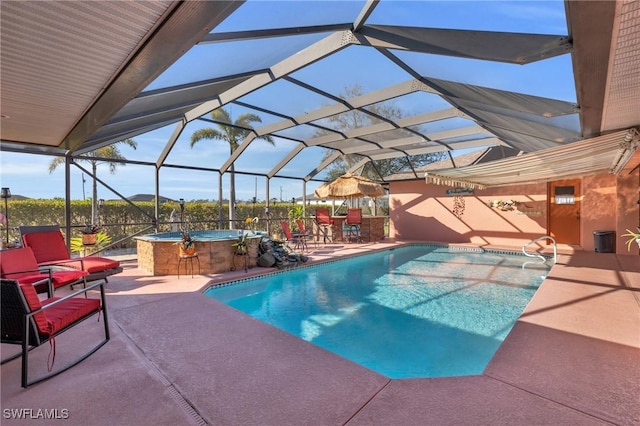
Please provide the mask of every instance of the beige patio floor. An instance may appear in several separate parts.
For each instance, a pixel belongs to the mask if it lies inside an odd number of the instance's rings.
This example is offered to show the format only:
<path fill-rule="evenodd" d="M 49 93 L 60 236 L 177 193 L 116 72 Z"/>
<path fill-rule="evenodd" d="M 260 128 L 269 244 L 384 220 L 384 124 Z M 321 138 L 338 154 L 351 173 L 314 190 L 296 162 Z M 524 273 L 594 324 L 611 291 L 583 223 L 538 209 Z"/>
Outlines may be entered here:
<path fill-rule="evenodd" d="M 482 375 L 456 378 L 391 380 L 249 317 L 200 293 L 211 283 L 248 275 L 242 271 L 212 276 L 180 277 L 153 277 L 136 268 L 135 261 L 125 262 L 125 272 L 109 279 L 107 300 L 112 341 L 79 365 L 47 381 L 22 390 L 20 386 L 20 360 L 11 361 L 1 367 L 2 425 L 56 424 L 75 425 L 405 425 L 532 425 L 640 424 L 640 256 L 579 252 L 571 254 L 562 255 L 522 316 Z M 87 344 L 88 336 L 97 336 L 102 323 L 90 320 L 57 338 L 56 363 L 62 363 Z M 317 248 L 312 254 L 313 261 L 391 246 L 393 244 L 329 245 Z M 46 371 L 47 345 L 32 352 L 30 369 L 36 374 Z M 2 344 L 3 359 L 17 348 Z M 51 421 L 36 417 L 47 415 L 69 418 Z M 252 268 L 248 274 L 267 272 L 266 268 Z M 14 419 L 20 413 L 30 419 Z"/>

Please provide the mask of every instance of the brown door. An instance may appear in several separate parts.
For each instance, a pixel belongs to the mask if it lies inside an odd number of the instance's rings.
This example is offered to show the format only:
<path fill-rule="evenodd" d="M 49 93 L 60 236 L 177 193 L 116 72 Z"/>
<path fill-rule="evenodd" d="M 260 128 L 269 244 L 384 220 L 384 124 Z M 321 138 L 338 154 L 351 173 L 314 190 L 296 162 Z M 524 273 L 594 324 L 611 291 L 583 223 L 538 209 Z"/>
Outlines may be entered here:
<path fill-rule="evenodd" d="M 580 245 L 580 212 L 581 202 L 580 189 L 581 181 L 578 179 L 557 181 L 549 183 L 549 192 L 548 196 L 549 206 L 549 234 L 556 239 L 557 243 L 576 245 Z"/>

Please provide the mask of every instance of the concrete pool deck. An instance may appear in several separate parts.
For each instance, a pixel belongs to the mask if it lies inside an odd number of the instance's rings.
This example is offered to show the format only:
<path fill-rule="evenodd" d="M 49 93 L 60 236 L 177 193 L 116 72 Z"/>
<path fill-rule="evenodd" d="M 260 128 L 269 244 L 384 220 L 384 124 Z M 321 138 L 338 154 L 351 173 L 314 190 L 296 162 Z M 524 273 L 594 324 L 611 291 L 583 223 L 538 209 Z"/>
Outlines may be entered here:
<path fill-rule="evenodd" d="M 11 361 L 1 367 L 2 424 L 133 425 L 333 425 L 600 424 L 640 425 L 640 260 L 639 256 L 579 252 L 563 254 L 484 373 L 478 376 L 435 379 L 391 380 L 251 318 L 199 292 L 212 283 L 268 271 L 263 268 L 197 277 L 151 276 L 138 269 L 135 261 L 124 262 L 125 272 L 111 278 L 107 287 L 112 340 L 82 363 L 56 377 L 26 389 L 20 388 L 20 360 Z M 90 320 L 57 338 L 56 364 L 83 348 L 88 336 L 96 336 L 102 324 Z M 391 243 L 318 246 L 311 254 L 313 261 L 389 247 Z M 47 345 L 33 351 L 29 362 L 34 374 L 46 371 Z M 41 409 L 57 415 L 61 420 L 43 421 Z M 2 344 L 3 359 L 18 348 Z M 15 419 L 19 413 L 31 419 Z"/>

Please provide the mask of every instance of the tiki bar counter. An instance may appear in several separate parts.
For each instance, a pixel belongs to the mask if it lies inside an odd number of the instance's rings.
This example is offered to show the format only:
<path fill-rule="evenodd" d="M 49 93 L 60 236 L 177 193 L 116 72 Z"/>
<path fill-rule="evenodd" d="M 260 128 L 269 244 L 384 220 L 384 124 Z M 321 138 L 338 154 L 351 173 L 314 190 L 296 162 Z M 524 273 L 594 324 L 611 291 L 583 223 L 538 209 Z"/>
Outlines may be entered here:
<path fill-rule="evenodd" d="M 354 242 L 353 237 L 349 239 L 349 225 L 345 224 L 346 216 L 331 216 L 332 225 L 319 225 L 314 221 L 314 235 L 318 235 L 320 242 L 323 242 L 326 232 L 326 242 Z M 384 227 L 386 216 L 362 216 L 362 222 L 360 226 L 359 238 L 360 242 L 374 242 L 384 240 L 385 236 Z"/>

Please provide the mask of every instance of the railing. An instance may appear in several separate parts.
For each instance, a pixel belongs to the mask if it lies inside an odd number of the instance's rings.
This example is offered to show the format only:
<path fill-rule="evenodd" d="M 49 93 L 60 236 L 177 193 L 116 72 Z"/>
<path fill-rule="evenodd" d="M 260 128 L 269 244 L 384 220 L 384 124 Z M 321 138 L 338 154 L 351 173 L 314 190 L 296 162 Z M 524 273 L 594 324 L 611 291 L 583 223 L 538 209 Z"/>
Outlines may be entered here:
<path fill-rule="evenodd" d="M 530 245 L 539 241 L 547 239 L 551 240 L 553 243 L 553 256 L 554 264 L 557 263 L 557 242 L 553 237 L 549 236 L 542 236 L 535 239 L 523 245 L 522 250 L 525 255 L 529 257 L 536 257 L 541 259 L 543 263 L 548 259 L 538 253 L 533 254 L 526 251 L 526 248 Z"/>

